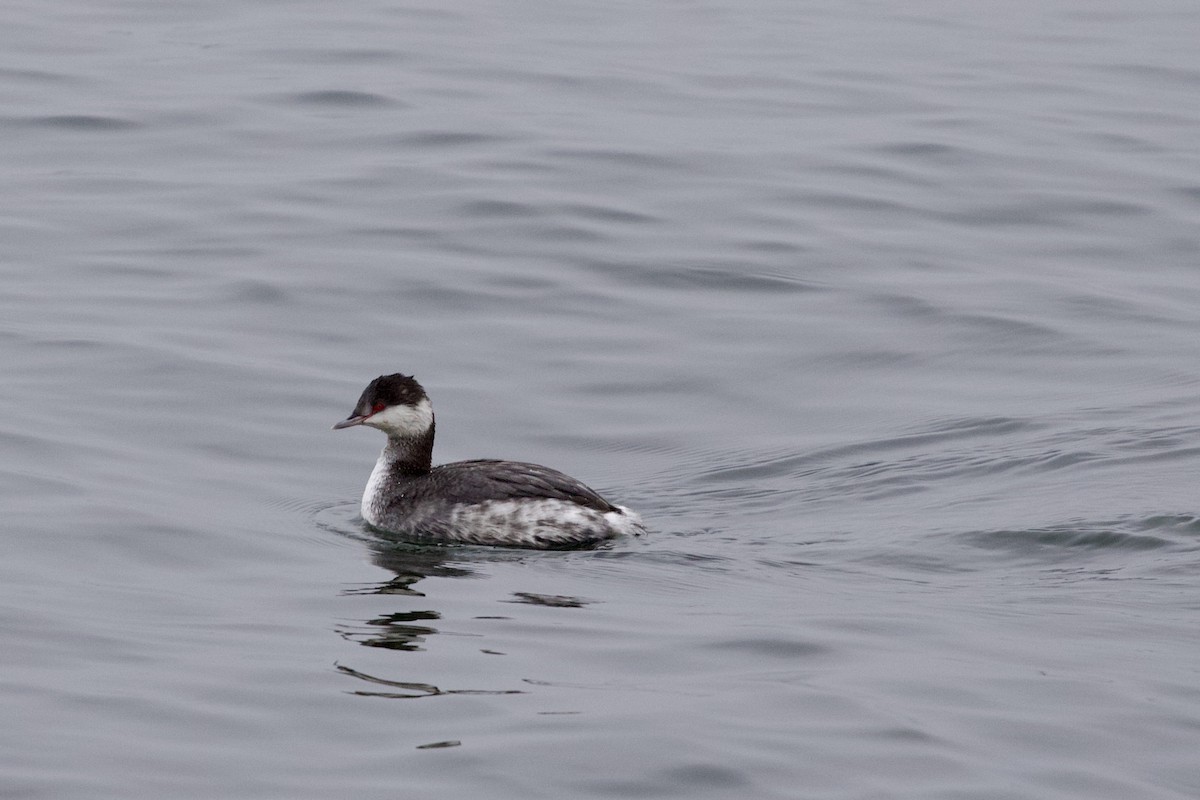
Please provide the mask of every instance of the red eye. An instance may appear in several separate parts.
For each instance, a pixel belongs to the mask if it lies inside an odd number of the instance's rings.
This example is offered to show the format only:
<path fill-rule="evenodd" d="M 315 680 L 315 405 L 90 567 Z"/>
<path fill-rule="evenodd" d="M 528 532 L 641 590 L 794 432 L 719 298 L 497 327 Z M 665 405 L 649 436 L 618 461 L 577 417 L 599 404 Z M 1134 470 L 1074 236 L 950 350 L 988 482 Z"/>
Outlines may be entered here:
<path fill-rule="evenodd" d="M 375 414 L 380 412 L 386 407 L 384 403 L 380 402 L 376 402 L 372 407 L 371 414 Z"/>

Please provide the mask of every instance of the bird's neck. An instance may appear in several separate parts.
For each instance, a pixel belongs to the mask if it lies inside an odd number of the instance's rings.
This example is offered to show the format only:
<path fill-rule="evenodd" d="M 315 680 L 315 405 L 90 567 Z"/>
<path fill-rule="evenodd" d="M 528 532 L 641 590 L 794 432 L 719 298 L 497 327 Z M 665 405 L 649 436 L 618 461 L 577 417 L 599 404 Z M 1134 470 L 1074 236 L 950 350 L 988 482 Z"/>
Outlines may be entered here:
<path fill-rule="evenodd" d="M 366 487 L 362 500 L 362 515 L 370 524 L 377 524 L 381 514 L 393 500 L 404 494 L 404 483 L 430 473 L 434 433 L 432 425 L 426 433 L 416 436 L 390 436 L 377 461 Z"/>
<path fill-rule="evenodd" d="M 382 466 L 391 474 L 404 477 L 415 477 L 426 474 L 430 471 L 432 463 L 432 454 L 434 439 L 434 427 L 432 423 L 423 434 L 414 435 L 389 435 L 388 440 L 380 455 L 377 467 Z"/>

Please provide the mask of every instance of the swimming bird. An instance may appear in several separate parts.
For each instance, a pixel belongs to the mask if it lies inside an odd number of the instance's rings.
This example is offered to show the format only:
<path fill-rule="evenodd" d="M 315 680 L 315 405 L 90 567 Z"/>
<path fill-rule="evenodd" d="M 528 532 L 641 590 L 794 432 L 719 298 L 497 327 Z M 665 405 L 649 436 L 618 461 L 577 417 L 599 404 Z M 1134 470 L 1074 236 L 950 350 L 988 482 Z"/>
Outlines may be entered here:
<path fill-rule="evenodd" d="M 622 535 L 637 535 L 646 531 L 640 517 L 628 508 L 610 503 L 589 487 L 559 471 L 531 463 L 487 459 L 464 461 L 432 466 L 435 420 L 431 404 L 423 387 L 411 376 L 396 373 L 377 377 L 364 389 L 350 416 L 332 426 L 335 430 L 364 425 L 382 430 L 388 438 L 367 483 L 361 502 L 361 515 L 369 525 L 411 541 L 444 544 L 475 544 L 547 549 L 584 546 Z"/>

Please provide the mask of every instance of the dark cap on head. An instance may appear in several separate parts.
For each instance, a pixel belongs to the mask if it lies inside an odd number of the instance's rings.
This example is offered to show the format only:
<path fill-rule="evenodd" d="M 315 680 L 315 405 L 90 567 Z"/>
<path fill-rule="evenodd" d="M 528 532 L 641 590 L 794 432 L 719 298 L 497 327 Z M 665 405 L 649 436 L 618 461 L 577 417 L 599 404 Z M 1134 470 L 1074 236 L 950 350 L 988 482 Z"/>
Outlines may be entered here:
<path fill-rule="evenodd" d="M 382 402 L 385 406 L 406 405 L 414 406 L 427 397 L 425 391 L 413 376 L 396 373 L 377 377 L 365 388 L 356 407 L 356 411 L 365 407 L 368 412 L 375 405 Z"/>
<path fill-rule="evenodd" d="M 361 424 L 366 419 L 383 408 L 398 406 L 415 406 L 427 398 L 425 391 L 413 376 L 397 373 L 389 375 L 382 375 L 373 380 L 364 390 L 350 416 L 345 420 L 336 424 L 335 429 Z"/>

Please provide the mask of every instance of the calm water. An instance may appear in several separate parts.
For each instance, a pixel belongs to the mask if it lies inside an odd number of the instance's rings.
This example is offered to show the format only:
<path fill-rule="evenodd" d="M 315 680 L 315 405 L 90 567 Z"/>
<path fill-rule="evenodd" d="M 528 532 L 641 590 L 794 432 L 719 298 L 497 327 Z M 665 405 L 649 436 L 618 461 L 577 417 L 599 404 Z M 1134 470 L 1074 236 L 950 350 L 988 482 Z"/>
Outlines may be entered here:
<path fill-rule="evenodd" d="M 1200 9 L 1193 2 L 885 3 L 392 4 L 7 2 L 0 13 L 0 488 L 4 557 L 0 564 L 0 798 L 1031 798 L 1193 798 L 1200 795 L 1200 50 Z M 652 534 L 583 553 L 404 548 L 363 531 L 356 503 L 382 439 L 374 431 L 330 431 L 372 376 L 403 369 L 423 379 L 439 412 L 438 460 L 493 456 L 538 461 L 567 471 L 644 514 Z"/>

